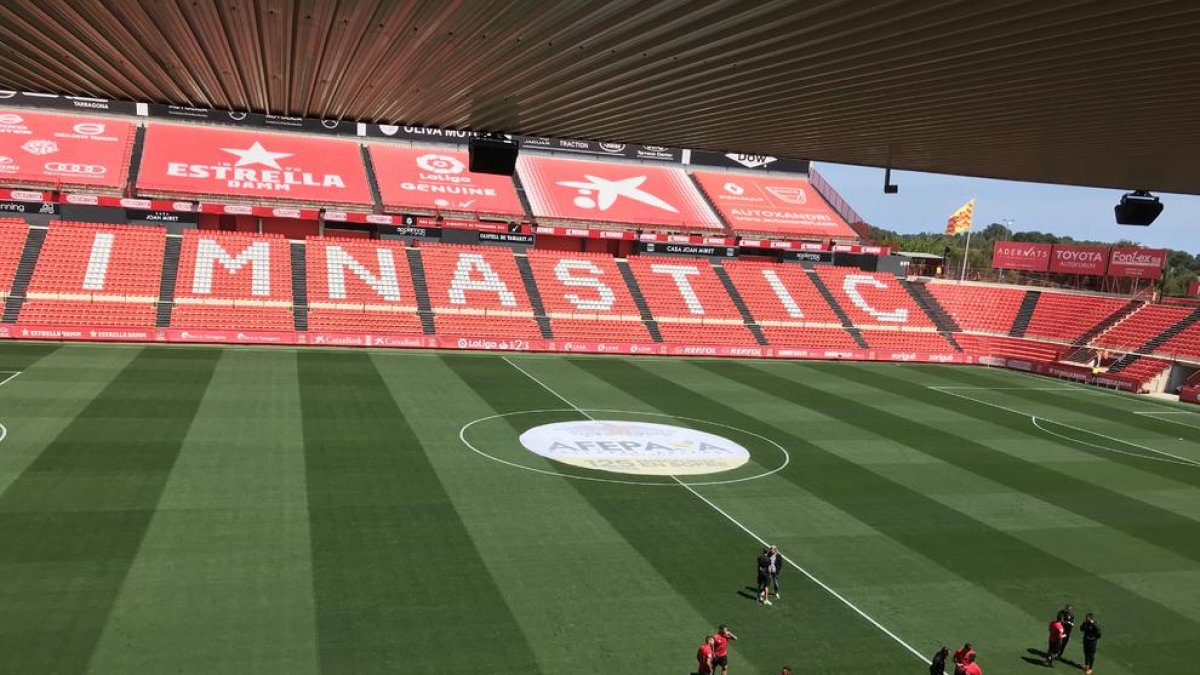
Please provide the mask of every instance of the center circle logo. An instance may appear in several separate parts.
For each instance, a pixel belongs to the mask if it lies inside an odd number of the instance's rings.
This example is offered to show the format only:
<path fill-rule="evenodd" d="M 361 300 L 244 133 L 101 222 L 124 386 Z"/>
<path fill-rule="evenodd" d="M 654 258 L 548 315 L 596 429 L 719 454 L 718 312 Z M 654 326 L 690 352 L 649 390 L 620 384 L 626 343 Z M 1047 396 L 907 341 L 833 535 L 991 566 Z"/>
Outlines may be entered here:
<path fill-rule="evenodd" d="M 750 453 L 745 447 L 724 437 L 694 429 L 663 424 L 617 420 L 587 420 L 554 423 L 533 427 L 520 435 L 520 443 L 531 452 L 555 461 L 579 467 L 625 474 L 648 475 L 696 475 L 718 473 L 738 468 L 749 461 Z"/>

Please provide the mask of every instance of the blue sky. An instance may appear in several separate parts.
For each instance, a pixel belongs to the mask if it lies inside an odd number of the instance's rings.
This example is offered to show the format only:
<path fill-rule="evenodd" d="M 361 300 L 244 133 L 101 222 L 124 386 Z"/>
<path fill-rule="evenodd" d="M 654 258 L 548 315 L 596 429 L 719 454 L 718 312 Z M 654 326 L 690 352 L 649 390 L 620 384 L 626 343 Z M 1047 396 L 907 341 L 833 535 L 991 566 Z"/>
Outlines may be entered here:
<path fill-rule="evenodd" d="M 869 224 L 904 233 L 943 230 L 948 216 L 970 198 L 976 197 L 975 223 L 977 227 L 1012 219 L 1014 231 L 1036 230 L 1083 239 L 1110 241 L 1130 239 L 1148 246 L 1181 249 L 1193 254 L 1200 253 L 1200 196 L 1155 193 L 1164 203 L 1164 211 L 1149 228 L 1116 225 L 1112 209 L 1124 191 L 1039 184 L 912 172 L 892 171 L 892 182 L 899 185 L 901 191 L 894 195 L 883 195 L 883 169 L 823 163 L 815 163 L 816 168 Z"/>

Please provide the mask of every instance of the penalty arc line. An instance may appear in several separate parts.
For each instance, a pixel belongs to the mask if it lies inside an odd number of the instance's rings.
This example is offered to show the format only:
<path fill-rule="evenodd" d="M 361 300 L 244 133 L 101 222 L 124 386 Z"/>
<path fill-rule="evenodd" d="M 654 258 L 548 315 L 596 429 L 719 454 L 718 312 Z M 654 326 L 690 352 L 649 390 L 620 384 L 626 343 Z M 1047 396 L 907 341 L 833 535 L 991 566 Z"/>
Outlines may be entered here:
<path fill-rule="evenodd" d="M 1154 461 L 1159 461 L 1195 467 L 1200 467 L 1200 462 L 1187 458 L 1122 439 L 1039 416 L 1002 405 L 966 396 L 940 386 L 928 386 L 927 388 L 968 401 L 989 406 L 1019 415 L 1029 417 L 1033 426 L 1050 435 L 1117 454 L 1121 454 Z M 1155 457 L 1120 450 L 1099 445 L 1053 432 L 1037 423 L 1039 419 L 1056 425 L 1103 438 L 1163 456 Z"/>
<path fill-rule="evenodd" d="M 781 553 L 785 562 L 890 638 L 926 664 L 931 664 L 930 660 L 908 643 L 835 590 L 823 582 L 797 563 Z M 686 483 L 674 476 L 670 476 L 673 480 L 764 547 L 768 545 L 767 541 Z M 503 360 L 534 382 L 591 421 L 595 419 L 549 386 L 504 355 Z"/>

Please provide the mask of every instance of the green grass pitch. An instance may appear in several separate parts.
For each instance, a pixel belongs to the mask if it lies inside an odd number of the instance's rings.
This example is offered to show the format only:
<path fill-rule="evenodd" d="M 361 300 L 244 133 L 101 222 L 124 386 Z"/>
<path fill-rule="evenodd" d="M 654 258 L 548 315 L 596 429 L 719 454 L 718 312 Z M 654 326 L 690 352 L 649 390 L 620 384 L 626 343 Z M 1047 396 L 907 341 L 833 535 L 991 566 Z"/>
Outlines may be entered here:
<path fill-rule="evenodd" d="M 987 675 L 1040 672 L 1028 650 L 1044 648 L 1046 624 L 1064 601 L 1097 613 L 1103 630 L 1097 673 L 1186 675 L 1200 668 L 1200 410 L 1007 372 L 969 367 L 314 350 L 7 344 L 0 347 L 0 673 L 256 673 L 500 673 L 684 675 L 703 634 L 724 621 L 742 638 L 730 650 L 734 675 L 773 675 L 786 663 L 798 674 L 926 673 L 920 655 L 971 640 Z M 668 423 L 720 434 L 750 449 L 751 463 L 726 473 L 679 478 L 604 473 L 557 463 L 522 449 L 516 437 L 530 426 L 582 418 L 576 407 L 599 418 Z M 751 599 L 757 537 L 777 544 L 798 567 L 784 571 L 782 598 L 771 608 Z M 1077 635 L 1066 658 L 1081 660 Z"/>

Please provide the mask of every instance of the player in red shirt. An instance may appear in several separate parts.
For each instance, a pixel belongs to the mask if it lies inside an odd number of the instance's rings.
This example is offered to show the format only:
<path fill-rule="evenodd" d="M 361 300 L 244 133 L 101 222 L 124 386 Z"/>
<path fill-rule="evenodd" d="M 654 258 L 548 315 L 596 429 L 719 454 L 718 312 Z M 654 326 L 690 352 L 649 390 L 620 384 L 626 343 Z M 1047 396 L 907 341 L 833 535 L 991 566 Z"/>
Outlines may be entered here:
<path fill-rule="evenodd" d="M 728 662 L 727 657 L 728 641 L 739 639 L 728 628 L 726 624 L 721 624 L 716 632 L 712 635 L 710 639 L 713 645 L 713 669 L 720 665 L 722 673 L 728 673 Z"/>
<path fill-rule="evenodd" d="M 711 675 L 713 671 L 713 652 L 711 636 L 706 634 L 697 652 L 698 668 L 698 675 Z"/>
<path fill-rule="evenodd" d="M 968 642 L 954 652 L 953 659 L 955 666 L 955 670 L 956 674 L 962 672 L 965 665 L 969 660 L 973 661 L 975 657 L 975 652 L 972 647 L 971 643 Z"/>
<path fill-rule="evenodd" d="M 1048 647 L 1046 661 L 1048 667 L 1053 667 L 1053 661 L 1060 656 L 1062 648 L 1062 641 L 1065 637 L 1065 627 L 1057 618 L 1049 623 L 1048 632 Z"/>
<path fill-rule="evenodd" d="M 975 655 L 972 651 L 968 656 L 966 661 L 961 665 L 963 675 L 982 675 L 982 670 L 975 660 Z"/>

